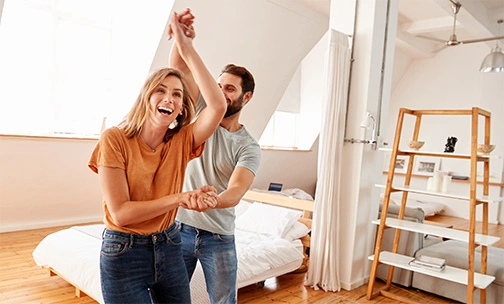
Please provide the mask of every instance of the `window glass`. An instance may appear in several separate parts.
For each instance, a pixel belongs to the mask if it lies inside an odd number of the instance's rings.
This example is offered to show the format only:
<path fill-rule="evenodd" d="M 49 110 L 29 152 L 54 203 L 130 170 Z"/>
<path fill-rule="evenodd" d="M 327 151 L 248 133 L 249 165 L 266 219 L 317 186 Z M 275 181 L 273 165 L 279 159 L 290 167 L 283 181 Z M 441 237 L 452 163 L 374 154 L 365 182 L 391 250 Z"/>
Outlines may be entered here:
<path fill-rule="evenodd" d="M 299 114 L 295 113 L 276 111 L 270 120 L 259 141 L 260 145 L 264 147 L 268 147 L 287 148 L 297 149 L 297 136 L 298 120 Z"/>
<path fill-rule="evenodd" d="M 2 23 L 0 29 L 0 66 L 0 81 L 2 85 L 0 92 L 1 107 L 0 116 L 0 133 L 13 134 L 31 134 L 40 135 L 78 133 L 84 135 L 99 134 L 102 119 L 106 114 L 100 111 L 100 105 L 110 99 L 106 85 L 109 83 L 110 67 L 111 32 L 110 21 L 110 1 L 86 1 L 86 5 L 81 5 L 84 1 L 5 1 L 2 16 Z"/>
<path fill-rule="evenodd" d="M 143 2 L 112 0 L 5 0 L 2 12 L 0 28 L 0 101 L 0 134 L 88 137 L 96 137 L 100 132 L 105 120 L 108 126 L 116 125 L 130 109 L 149 70 L 167 20 L 173 1 L 153 0 L 147 6 Z"/>

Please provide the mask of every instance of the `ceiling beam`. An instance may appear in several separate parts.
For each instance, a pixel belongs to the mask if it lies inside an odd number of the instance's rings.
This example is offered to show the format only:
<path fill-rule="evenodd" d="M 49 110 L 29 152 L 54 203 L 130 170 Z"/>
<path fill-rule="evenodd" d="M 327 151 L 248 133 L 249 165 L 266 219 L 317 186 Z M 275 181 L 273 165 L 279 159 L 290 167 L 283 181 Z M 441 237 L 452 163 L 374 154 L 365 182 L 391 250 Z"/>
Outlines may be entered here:
<path fill-rule="evenodd" d="M 402 31 L 406 32 L 412 35 L 420 35 L 422 34 L 436 32 L 450 30 L 453 28 L 453 17 L 448 16 L 446 17 L 436 18 L 420 20 L 411 22 L 405 22 L 401 24 Z M 456 27 L 463 27 L 458 21 Z"/>
<path fill-rule="evenodd" d="M 404 52 L 410 55 L 411 57 L 416 59 L 421 58 L 433 58 L 438 50 L 438 44 L 427 40 L 421 39 L 412 35 L 408 33 L 398 31 L 396 39 L 396 46 Z"/>

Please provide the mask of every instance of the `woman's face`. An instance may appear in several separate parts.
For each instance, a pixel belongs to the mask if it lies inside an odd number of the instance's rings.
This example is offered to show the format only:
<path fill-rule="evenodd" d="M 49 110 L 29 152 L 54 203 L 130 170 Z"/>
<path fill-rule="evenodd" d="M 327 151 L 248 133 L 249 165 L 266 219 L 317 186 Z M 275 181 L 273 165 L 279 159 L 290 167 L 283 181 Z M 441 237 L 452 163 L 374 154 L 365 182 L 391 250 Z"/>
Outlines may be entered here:
<path fill-rule="evenodd" d="M 162 83 L 157 86 L 152 93 L 149 100 L 151 112 L 150 116 L 154 123 L 160 125 L 168 127 L 177 117 L 178 115 L 182 113 L 183 107 L 183 88 L 181 80 L 177 76 L 170 75 L 165 78 Z"/>

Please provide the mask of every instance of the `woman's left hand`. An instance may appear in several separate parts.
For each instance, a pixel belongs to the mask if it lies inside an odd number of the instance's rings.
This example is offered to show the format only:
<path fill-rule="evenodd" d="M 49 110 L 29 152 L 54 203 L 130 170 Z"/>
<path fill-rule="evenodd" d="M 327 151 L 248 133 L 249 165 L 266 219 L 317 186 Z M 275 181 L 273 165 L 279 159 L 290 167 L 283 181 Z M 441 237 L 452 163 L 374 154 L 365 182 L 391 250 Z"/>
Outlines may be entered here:
<path fill-rule="evenodd" d="M 180 206 L 189 210 L 199 211 L 200 212 L 204 212 L 210 209 L 216 208 L 218 204 L 218 196 L 214 187 L 208 186 L 204 186 L 199 189 L 188 193 L 187 194 L 187 201 L 180 204 Z"/>
<path fill-rule="evenodd" d="M 179 22 L 179 18 L 178 14 L 174 12 L 174 15 L 171 22 L 169 26 L 170 26 L 168 33 L 170 39 L 175 36 L 176 41 L 179 48 L 183 45 L 191 44 L 194 37 L 195 36 L 193 27 L 190 25 L 188 26 Z"/>

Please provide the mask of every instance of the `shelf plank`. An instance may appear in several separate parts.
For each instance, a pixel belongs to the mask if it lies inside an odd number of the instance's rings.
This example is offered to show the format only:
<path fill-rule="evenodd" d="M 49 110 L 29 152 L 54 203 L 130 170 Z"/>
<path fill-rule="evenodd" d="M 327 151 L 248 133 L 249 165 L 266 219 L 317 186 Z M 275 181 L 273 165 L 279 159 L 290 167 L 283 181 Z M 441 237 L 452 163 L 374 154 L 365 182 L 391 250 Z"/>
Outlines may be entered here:
<path fill-rule="evenodd" d="M 413 155 L 431 157 L 453 158 L 466 159 L 470 159 L 471 157 L 470 155 L 466 154 L 451 153 L 437 152 L 431 152 L 415 150 L 398 150 L 398 155 Z M 490 157 L 486 156 L 484 157 L 480 157 L 484 159 L 489 158 Z"/>
<path fill-rule="evenodd" d="M 468 154 L 453 153 L 441 152 L 434 152 L 415 150 L 403 149 L 399 149 L 397 152 L 398 155 L 413 155 L 433 157 L 452 158 L 470 159 L 472 155 Z M 499 159 L 504 157 L 504 156 L 500 155 L 493 154 L 486 155 L 482 154 L 478 154 L 478 160 L 483 160 L 495 158 Z M 392 148 L 379 148 L 379 151 L 388 152 L 392 152 Z"/>
<path fill-rule="evenodd" d="M 465 183 L 469 184 L 470 183 L 470 179 L 469 178 L 464 180 L 456 179 L 452 179 L 452 182 L 459 183 Z M 432 176 L 417 174 L 413 174 L 412 172 L 411 176 L 417 178 L 422 178 L 426 179 Z M 504 183 L 490 182 L 489 181 L 489 186 L 491 186 L 504 187 Z M 394 172 L 395 175 L 400 176 L 406 176 L 406 173 L 402 173 Z M 479 180 L 477 182 L 478 185 L 483 185 L 484 183 L 483 181 Z M 383 176 L 384 175 L 388 175 L 388 171 L 382 171 Z"/>
<path fill-rule="evenodd" d="M 413 193 L 429 195 L 443 197 L 455 199 L 466 200 L 470 200 L 469 194 L 464 194 L 452 192 L 441 192 L 429 191 L 421 189 L 416 189 L 409 186 L 401 185 L 392 185 L 391 190 L 405 191 Z M 496 203 L 504 201 L 504 197 L 477 196 L 476 199 L 477 201 L 487 203 Z M 385 188 L 385 185 L 378 184 L 374 185 L 379 188 Z"/>
<path fill-rule="evenodd" d="M 407 264 L 415 258 L 391 252 L 384 251 L 380 253 L 379 262 L 385 264 L 407 270 L 416 272 L 462 284 L 467 285 L 468 275 L 468 270 L 456 268 L 455 267 L 447 266 L 444 270 L 439 272 L 434 270 L 425 269 L 420 267 L 414 267 Z M 495 277 L 488 275 L 474 272 L 474 287 L 481 289 L 486 289 L 495 279 Z M 368 257 L 369 261 L 374 259 L 374 255 Z"/>
<path fill-rule="evenodd" d="M 405 220 L 401 220 L 393 218 L 386 218 L 386 226 L 403 230 L 408 231 L 422 233 L 460 241 L 467 242 L 469 241 L 469 233 L 466 231 L 459 230 L 438 226 L 426 224 L 418 223 L 410 221 Z M 500 238 L 495 236 L 479 234 L 475 234 L 475 243 L 481 245 L 490 246 L 498 242 Z M 380 220 L 375 220 L 371 223 L 378 225 L 380 224 Z"/>

